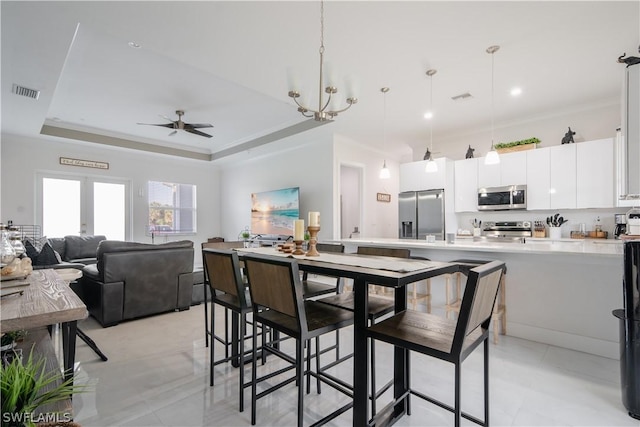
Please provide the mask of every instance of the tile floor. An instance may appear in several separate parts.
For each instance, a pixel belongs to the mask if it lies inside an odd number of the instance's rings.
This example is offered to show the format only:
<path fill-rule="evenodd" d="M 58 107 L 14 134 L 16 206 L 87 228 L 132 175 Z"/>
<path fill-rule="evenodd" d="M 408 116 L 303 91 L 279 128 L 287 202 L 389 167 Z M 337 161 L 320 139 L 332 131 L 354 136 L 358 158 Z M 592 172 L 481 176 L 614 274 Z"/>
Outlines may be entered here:
<path fill-rule="evenodd" d="M 250 388 L 245 393 L 245 412 L 238 412 L 238 370 L 227 364 L 215 367 L 215 387 L 208 387 L 208 352 L 204 340 L 203 304 L 186 310 L 123 323 L 112 328 L 102 328 L 91 317 L 79 324 L 108 356 L 110 361 L 102 362 L 82 341 L 78 340 L 76 359 L 78 367 L 77 382 L 87 384 L 91 390 L 74 397 L 75 420 L 85 426 L 250 426 Z M 621 402 L 618 361 L 502 335 L 498 345 L 490 345 L 491 426 L 639 426 L 640 422 L 629 417 Z M 412 386 L 442 399 L 452 400 L 452 366 L 420 355 L 412 355 Z M 295 426 L 296 388 L 290 385 L 258 401 L 257 425 Z M 482 408 L 482 351 L 477 351 L 463 365 L 463 405 L 467 411 L 481 416 Z M 419 399 L 412 398 L 412 415 L 403 417 L 396 426 L 453 426 L 452 415 Z M 345 396 L 325 386 L 320 396 L 314 392 L 305 396 L 305 424 L 311 423 L 347 400 Z M 378 347 L 377 375 L 379 383 L 391 377 L 391 348 L 381 343 Z M 333 372 L 345 378 L 351 377 L 352 362 L 347 362 Z M 335 426 L 351 425 L 351 410 L 330 423 Z M 351 328 L 341 334 L 345 352 L 350 348 Z M 272 369 L 278 362 L 271 358 L 263 369 Z M 474 425 L 464 419 L 462 425 Z"/>

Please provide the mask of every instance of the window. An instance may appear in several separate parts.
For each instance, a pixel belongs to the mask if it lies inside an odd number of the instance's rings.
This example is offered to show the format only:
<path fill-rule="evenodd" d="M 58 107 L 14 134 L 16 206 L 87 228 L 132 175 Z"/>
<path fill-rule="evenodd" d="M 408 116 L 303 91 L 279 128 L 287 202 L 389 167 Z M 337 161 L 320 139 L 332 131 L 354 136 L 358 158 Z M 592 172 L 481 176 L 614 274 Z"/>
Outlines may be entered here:
<path fill-rule="evenodd" d="M 148 198 L 149 208 L 148 225 L 147 229 L 149 234 L 187 234 L 196 233 L 196 186 L 194 185 L 152 181 L 148 181 Z"/>

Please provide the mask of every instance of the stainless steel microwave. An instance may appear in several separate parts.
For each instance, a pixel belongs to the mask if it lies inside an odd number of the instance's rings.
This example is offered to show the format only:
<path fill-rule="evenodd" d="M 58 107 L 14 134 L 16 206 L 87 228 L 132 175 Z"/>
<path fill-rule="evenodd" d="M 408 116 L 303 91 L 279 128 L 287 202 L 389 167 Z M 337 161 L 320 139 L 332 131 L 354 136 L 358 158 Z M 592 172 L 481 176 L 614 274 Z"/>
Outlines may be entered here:
<path fill-rule="evenodd" d="M 526 185 L 513 185 L 509 186 L 478 188 L 478 211 L 501 210 L 522 210 L 527 208 Z"/>

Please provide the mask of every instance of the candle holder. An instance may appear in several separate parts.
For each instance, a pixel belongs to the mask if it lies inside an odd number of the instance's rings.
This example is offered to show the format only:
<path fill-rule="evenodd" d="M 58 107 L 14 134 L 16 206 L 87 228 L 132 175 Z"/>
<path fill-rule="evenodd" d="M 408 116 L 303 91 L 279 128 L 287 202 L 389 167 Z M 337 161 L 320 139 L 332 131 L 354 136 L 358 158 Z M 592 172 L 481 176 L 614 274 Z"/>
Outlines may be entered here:
<path fill-rule="evenodd" d="M 308 226 L 307 229 L 309 233 L 310 237 L 309 242 L 309 249 L 306 254 L 306 256 L 318 256 L 320 255 L 316 248 L 317 240 L 317 235 L 320 230 L 320 226 Z"/>
<path fill-rule="evenodd" d="M 303 240 L 294 240 L 295 246 L 295 250 L 291 253 L 294 255 L 303 255 L 306 253 L 302 250 L 302 246 Z"/>

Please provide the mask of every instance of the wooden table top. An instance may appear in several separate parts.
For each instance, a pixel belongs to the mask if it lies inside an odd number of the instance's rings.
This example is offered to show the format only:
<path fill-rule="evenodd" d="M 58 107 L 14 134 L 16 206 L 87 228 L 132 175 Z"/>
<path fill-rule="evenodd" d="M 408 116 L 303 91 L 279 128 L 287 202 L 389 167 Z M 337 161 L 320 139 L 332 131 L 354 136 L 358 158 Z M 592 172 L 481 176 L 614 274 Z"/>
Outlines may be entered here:
<path fill-rule="evenodd" d="M 0 333 L 23 329 L 32 329 L 44 326 L 84 319 L 88 316 L 86 306 L 69 286 L 67 282 L 53 268 L 43 270 L 35 270 L 28 276 L 29 285 L 22 288 L 25 292 L 21 295 L 17 294 L 4 297 L 0 300 Z"/>

